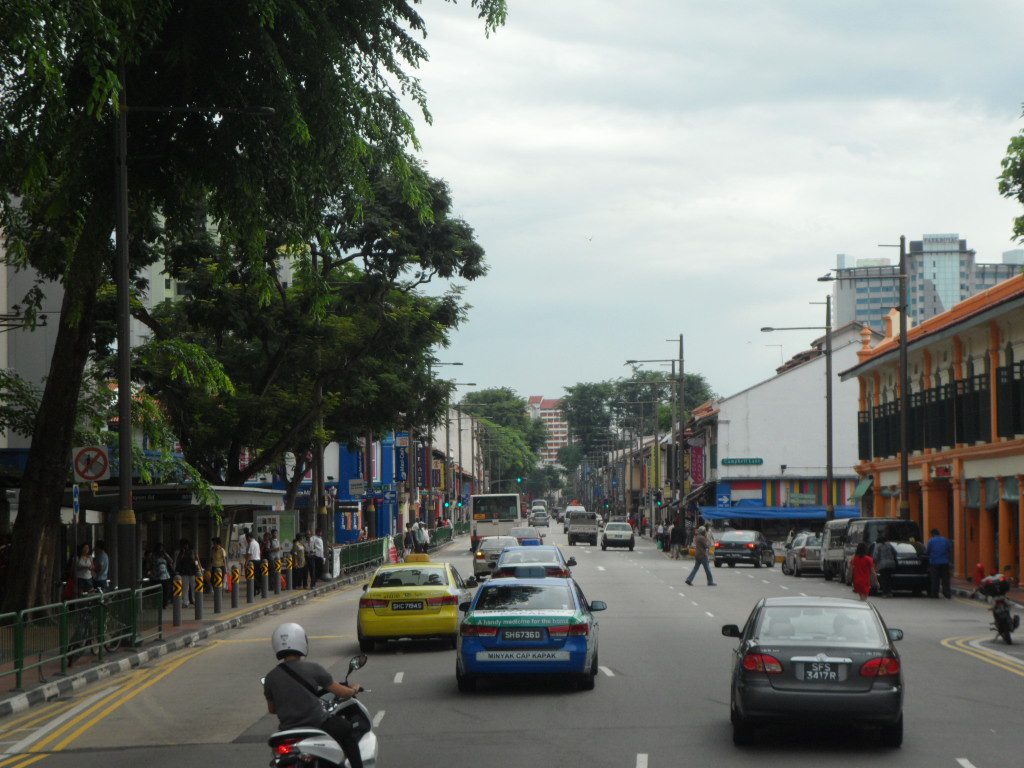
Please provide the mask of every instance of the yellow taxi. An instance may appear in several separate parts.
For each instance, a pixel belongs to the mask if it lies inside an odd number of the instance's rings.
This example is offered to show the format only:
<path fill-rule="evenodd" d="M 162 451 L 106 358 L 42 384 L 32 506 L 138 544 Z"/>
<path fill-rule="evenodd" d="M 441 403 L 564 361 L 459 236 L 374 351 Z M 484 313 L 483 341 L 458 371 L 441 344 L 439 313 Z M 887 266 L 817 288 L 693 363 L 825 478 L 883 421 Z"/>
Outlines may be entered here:
<path fill-rule="evenodd" d="M 477 586 L 475 578 L 463 579 L 454 566 L 446 562 L 433 562 L 423 555 L 410 556 L 405 563 L 383 565 L 376 571 L 368 584 L 363 586 L 364 595 L 360 598 L 357 623 L 357 635 L 361 652 L 371 652 L 376 643 L 393 639 L 442 637 L 450 641 L 453 649 L 457 644 L 459 617 L 458 605 L 472 598 L 471 590 Z"/>

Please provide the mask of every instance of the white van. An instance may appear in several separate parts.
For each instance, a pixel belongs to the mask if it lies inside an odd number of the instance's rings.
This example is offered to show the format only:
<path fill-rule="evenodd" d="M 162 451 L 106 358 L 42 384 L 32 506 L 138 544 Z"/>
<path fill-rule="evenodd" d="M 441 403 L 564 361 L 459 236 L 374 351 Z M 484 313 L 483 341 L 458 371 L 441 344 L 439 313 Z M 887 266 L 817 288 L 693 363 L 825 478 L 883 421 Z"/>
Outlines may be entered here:
<path fill-rule="evenodd" d="M 587 511 L 582 507 L 572 507 L 567 512 L 568 527 L 567 525 L 568 542 L 570 546 L 575 544 L 579 541 L 587 541 L 593 546 L 598 546 L 599 528 L 596 513 Z"/>

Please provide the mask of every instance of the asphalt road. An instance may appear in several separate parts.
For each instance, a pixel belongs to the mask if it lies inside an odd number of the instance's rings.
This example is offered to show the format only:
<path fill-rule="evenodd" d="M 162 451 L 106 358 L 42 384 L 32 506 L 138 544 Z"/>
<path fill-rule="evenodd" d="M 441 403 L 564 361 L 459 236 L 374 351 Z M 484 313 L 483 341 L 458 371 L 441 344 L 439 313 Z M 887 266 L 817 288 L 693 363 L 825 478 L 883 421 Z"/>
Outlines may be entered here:
<path fill-rule="evenodd" d="M 610 609 L 600 616 L 600 674 L 593 692 L 578 692 L 565 683 L 485 682 L 477 694 L 458 694 L 454 677 L 454 652 L 437 643 L 404 643 L 376 653 L 354 679 L 373 690 L 362 697 L 378 721 L 383 766 L 530 767 L 540 764 L 651 768 L 692 763 L 727 766 L 858 766 L 882 761 L 924 768 L 996 768 L 1024 764 L 1024 661 L 1014 649 L 989 642 L 988 616 L 981 604 L 910 597 L 877 601 L 889 625 L 906 631 L 901 647 L 907 684 L 905 744 L 897 754 L 880 746 L 875 734 L 839 724 L 832 730 L 806 727 L 762 733 L 758 745 L 741 750 L 733 747 L 727 708 L 733 640 L 720 636 L 722 623 L 742 623 L 758 597 L 792 594 L 849 595 L 848 589 L 813 577 L 786 577 L 777 569 L 743 567 L 712 569 L 720 585 L 709 589 L 700 574 L 691 588 L 683 583 L 691 562 L 672 562 L 645 540 L 634 553 L 579 546 L 563 548 L 580 562 L 574 573 L 588 598 L 606 600 Z M 312 638 L 312 657 L 343 678 L 348 658 L 358 652 L 354 633 L 358 588 L 335 592 L 283 614 L 273 616 L 0 723 L 0 768 L 81 768 L 123 766 L 154 768 L 264 766 L 270 761 L 266 740 L 277 721 L 266 714 L 259 679 L 274 663 L 268 634 L 282 620 L 302 622 Z M 436 559 L 450 559 L 465 577 L 472 571 L 464 537 Z M 565 545 L 559 528 L 552 528 L 549 540 Z"/>

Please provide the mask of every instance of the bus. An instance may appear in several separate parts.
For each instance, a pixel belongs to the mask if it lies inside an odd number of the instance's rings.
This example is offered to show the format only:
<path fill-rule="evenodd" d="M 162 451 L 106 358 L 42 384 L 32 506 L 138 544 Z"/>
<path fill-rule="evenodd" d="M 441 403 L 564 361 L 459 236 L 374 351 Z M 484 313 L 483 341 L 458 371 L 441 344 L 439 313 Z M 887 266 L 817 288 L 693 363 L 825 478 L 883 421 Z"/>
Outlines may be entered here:
<path fill-rule="evenodd" d="M 473 523 L 471 538 L 471 545 L 474 550 L 480 539 L 487 536 L 509 535 L 512 529 L 523 525 L 520 493 L 504 493 L 502 494 L 482 494 L 470 496 L 470 512 Z"/>

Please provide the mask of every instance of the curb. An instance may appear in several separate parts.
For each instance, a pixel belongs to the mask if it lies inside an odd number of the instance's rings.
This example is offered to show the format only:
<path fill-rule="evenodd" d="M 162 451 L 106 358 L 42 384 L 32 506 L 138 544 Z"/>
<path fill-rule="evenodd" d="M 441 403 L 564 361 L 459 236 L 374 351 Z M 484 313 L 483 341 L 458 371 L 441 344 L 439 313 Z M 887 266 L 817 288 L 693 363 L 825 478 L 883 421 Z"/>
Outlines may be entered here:
<path fill-rule="evenodd" d="M 250 623 L 256 619 L 297 605 L 319 596 L 353 584 L 366 578 L 367 572 L 378 567 L 379 563 L 369 568 L 339 577 L 324 585 L 267 605 L 259 606 L 243 614 L 161 642 L 143 651 L 139 651 L 117 661 L 100 664 L 18 694 L 0 700 L 0 718 L 10 716 L 74 691 L 173 652 L 193 646 L 198 642 L 220 633 Z M 455 541 L 455 537 L 432 552 L 440 552 L 451 546 Z"/>
<path fill-rule="evenodd" d="M 951 588 L 951 593 L 956 596 L 974 600 L 988 604 L 987 598 L 983 595 L 973 590 L 955 586 Z M 1008 598 L 1007 599 L 1010 605 L 1019 610 L 1024 610 L 1024 605 Z"/>

